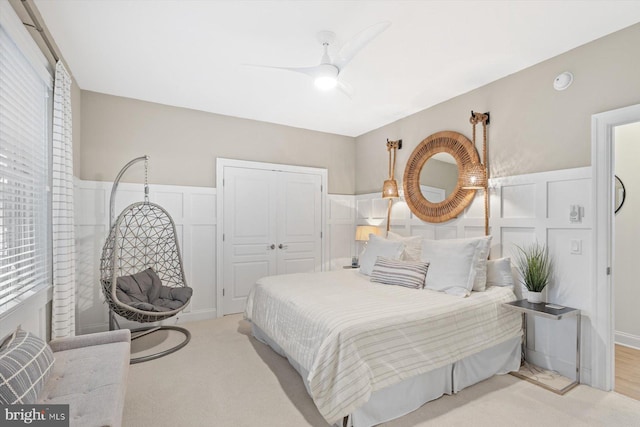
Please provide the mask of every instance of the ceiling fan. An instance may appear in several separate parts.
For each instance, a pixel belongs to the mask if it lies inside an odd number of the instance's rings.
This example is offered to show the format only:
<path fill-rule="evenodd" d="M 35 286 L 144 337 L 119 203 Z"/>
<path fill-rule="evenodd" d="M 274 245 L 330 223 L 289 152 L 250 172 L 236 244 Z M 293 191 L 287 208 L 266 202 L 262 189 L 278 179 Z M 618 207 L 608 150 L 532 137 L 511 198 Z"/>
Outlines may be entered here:
<path fill-rule="evenodd" d="M 260 67 L 270 68 L 301 73 L 309 76 L 314 79 L 314 84 L 318 89 L 327 91 L 337 87 L 348 96 L 351 97 L 353 90 L 349 84 L 338 79 L 341 72 L 355 56 L 362 49 L 376 37 L 390 26 L 391 22 L 385 21 L 373 25 L 363 30 L 342 46 L 338 54 L 332 59 L 329 55 L 328 48 L 335 40 L 336 34 L 330 31 L 322 31 L 318 33 L 317 38 L 322 45 L 324 50 L 319 65 L 308 67 L 283 67 L 267 66 L 257 65 Z"/>

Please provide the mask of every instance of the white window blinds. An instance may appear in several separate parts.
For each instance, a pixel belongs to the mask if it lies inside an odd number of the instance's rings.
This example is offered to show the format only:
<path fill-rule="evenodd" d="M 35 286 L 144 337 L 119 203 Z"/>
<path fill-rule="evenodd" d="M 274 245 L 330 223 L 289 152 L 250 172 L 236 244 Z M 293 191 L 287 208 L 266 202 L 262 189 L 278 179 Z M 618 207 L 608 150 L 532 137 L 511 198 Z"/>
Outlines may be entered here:
<path fill-rule="evenodd" d="M 18 47 L 9 27 L 0 20 L 0 313 L 7 311 L 41 287 L 50 283 L 50 268 L 48 264 L 49 206 L 47 187 L 49 179 L 48 102 L 49 84 L 40 67 L 28 58 L 28 54 Z"/>

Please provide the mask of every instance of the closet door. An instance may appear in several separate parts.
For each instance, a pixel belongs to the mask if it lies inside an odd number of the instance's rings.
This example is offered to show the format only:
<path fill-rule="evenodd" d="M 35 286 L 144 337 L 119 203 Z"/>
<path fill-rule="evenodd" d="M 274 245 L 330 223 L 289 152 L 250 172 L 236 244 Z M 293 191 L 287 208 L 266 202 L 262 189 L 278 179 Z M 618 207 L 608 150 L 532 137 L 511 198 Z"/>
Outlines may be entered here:
<path fill-rule="evenodd" d="M 277 274 L 276 256 L 278 252 L 276 241 L 277 176 L 270 170 L 224 167 L 224 199 L 223 203 L 224 215 L 223 264 L 224 289 L 223 304 L 224 314 L 244 312 L 246 298 L 253 284 L 261 277 Z"/>
<path fill-rule="evenodd" d="M 323 178 L 322 174 L 247 167 L 225 166 L 223 172 L 222 195 L 223 222 L 222 263 L 222 285 L 223 289 L 222 314 L 238 313 L 244 311 L 247 296 L 253 285 L 262 277 L 281 274 L 322 271 L 322 186 Z"/>
<path fill-rule="evenodd" d="M 321 270 L 321 226 L 322 222 L 321 193 L 321 175 L 285 172 L 278 172 L 277 199 L 277 274 L 285 274 L 303 272 L 313 272 Z"/>

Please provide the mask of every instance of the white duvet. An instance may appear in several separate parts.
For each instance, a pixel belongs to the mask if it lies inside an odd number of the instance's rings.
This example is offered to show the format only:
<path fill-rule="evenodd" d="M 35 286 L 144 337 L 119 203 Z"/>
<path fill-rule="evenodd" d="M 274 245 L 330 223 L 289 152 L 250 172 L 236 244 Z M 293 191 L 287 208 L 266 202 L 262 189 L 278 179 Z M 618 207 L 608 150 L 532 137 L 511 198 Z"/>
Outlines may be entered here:
<path fill-rule="evenodd" d="M 308 371 L 308 381 L 312 398 L 325 419 L 332 424 L 367 401 L 372 392 L 414 376 L 449 364 L 521 334 L 521 318 L 519 314 L 501 307 L 502 303 L 516 299 L 510 288 L 490 287 L 484 292 L 474 292 L 468 299 L 428 290 L 419 290 L 373 283 L 354 269 L 321 273 L 295 274 L 265 277 L 258 281 L 249 294 L 244 316 L 263 331 L 293 359 Z"/>

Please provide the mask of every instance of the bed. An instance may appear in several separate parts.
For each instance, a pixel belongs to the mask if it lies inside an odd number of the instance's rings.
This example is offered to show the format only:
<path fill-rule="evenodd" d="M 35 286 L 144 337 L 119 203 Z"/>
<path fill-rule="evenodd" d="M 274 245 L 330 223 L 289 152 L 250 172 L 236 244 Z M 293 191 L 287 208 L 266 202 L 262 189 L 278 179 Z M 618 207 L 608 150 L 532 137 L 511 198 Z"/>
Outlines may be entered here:
<path fill-rule="evenodd" d="M 511 287 L 489 286 L 482 292 L 471 292 L 465 297 L 428 289 L 415 289 L 370 282 L 370 278 L 356 269 L 317 273 L 305 273 L 266 277 L 259 280 L 249 294 L 244 317 L 251 321 L 253 335 L 286 358 L 300 374 L 310 395 L 321 413 L 330 425 L 346 423 L 355 427 L 368 427 L 399 417 L 444 394 L 450 394 L 497 374 L 503 374 L 520 368 L 521 318 L 517 313 L 503 308 L 502 304 L 516 299 Z"/>

